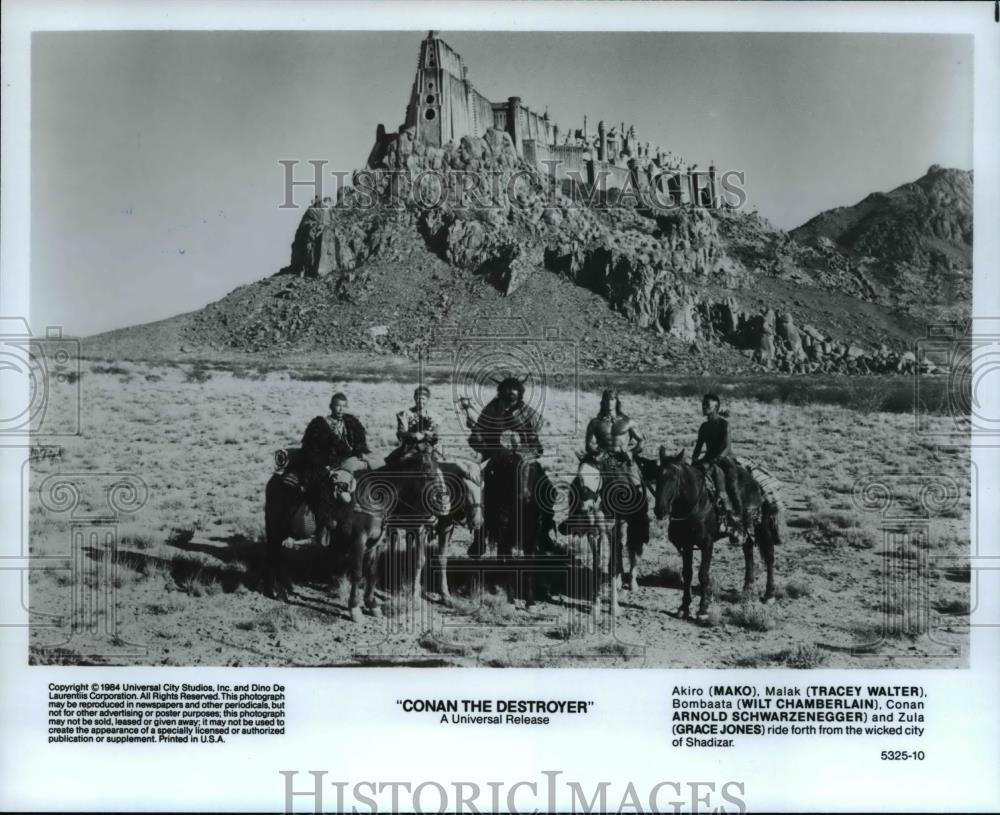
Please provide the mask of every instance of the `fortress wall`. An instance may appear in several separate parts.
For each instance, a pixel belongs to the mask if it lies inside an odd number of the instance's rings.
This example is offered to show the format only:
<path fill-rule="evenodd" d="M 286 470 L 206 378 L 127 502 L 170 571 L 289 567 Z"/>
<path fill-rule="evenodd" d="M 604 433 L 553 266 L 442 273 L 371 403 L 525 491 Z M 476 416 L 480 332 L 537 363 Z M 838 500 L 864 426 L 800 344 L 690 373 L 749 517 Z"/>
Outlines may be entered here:
<path fill-rule="evenodd" d="M 595 177 L 603 172 L 605 176 L 604 186 L 609 189 L 614 188 L 622 188 L 625 184 L 629 176 L 629 168 L 618 165 L 613 165 L 606 162 L 595 162 Z"/>
<path fill-rule="evenodd" d="M 525 159 L 536 164 L 540 171 L 551 174 L 553 167 L 541 163 L 547 161 L 559 162 L 554 168 L 556 180 L 569 179 L 571 172 L 573 180 L 590 181 L 592 151 L 587 147 L 575 145 L 551 145 L 539 141 L 525 139 L 523 145 Z M 630 172 L 626 166 L 614 165 L 605 162 L 601 163 L 594 161 L 594 173 L 605 172 L 605 185 L 608 189 L 624 187 Z"/>
<path fill-rule="evenodd" d="M 452 140 L 457 141 L 463 136 L 474 132 L 472 116 L 469 108 L 465 83 L 456 76 L 446 73 L 442 75 L 442 123 L 443 143 Z"/>
<path fill-rule="evenodd" d="M 472 133 L 477 136 L 482 136 L 490 126 L 494 126 L 494 121 L 493 106 L 492 102 L 480 93 L 473 89 L 470 96 L 470 113 L 474 126 Z"/>
<path fill-rule="evenodd" d="M 460 55 L 456 52 L 446 43 L 442 40 L 438 39 L 438 68 L 450 74 L 454 77 L 461 79 L 463 75 L 463 63 Z"/>
<path fill-rule="evenodd" d="M 569 172 L 578 173 L 581 180 L 587 180 L 589 155 L 590 151 L 586 148 L 581 146 L 559 145 L 552 145 L 535 141 L 525 140 L 525 158 L 530 161 L 534 161 L 543 172 L 550 173 L 549 167 L 540 163 L 544 161 L 554 161 L 558 163 L 555 169 L 555 177 L 560 180 L 568 177 Z"/>
<path fill-rule="evenodd" d="M 521 107 L 522 121 L 522 131 L 525 139 L 531 139 L 548 144 L 549 141 L 548 124 L 541 115 L 525 107 Z"/>
<path fill-rule="evenodd" d="M 493 125 L 496 129 L 507 131 L 507 107 L 506 103 L 491 103 L 492 114 L 493 118 Z"/>

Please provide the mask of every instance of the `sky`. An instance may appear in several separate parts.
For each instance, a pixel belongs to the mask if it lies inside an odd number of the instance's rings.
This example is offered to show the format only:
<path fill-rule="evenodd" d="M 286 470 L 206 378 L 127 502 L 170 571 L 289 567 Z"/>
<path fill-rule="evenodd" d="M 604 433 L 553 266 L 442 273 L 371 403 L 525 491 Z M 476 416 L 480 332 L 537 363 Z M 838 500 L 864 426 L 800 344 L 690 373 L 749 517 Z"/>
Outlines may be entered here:
<path fill-rule="evenodd" d="M 300 160 L 299 178 L 311 178 L 310 159 L 347 172 L 364 165 L 379 122 L 392 132 L 403 121 L 423 32 L 36 32 L 32 39 L 31 325 L 62 325 L 66 333 L 83 336 L 197 309 L 237 287 L 273 274 L 288 263 L 292 238 L 303 209 L 284 209 L 283 160 Z M 638 137 L 700 164 L 745 171 L 749 204 L 781 228 L 793 228 L 827 208 L 854 204 L 871 192 L 889 190 L 923 175 L 931 164 L 972 169 L 972 37 L 950 35 L 753 33 L 525 33 L 442 31 L 441 36 L 463 56 L 476 89 L 496 102 L 515 95 L 559 124 L 562 130 L 602 119 L 635 125 Z M 304 188 L 296 203 L 305 208 L 312 194 Z"/>

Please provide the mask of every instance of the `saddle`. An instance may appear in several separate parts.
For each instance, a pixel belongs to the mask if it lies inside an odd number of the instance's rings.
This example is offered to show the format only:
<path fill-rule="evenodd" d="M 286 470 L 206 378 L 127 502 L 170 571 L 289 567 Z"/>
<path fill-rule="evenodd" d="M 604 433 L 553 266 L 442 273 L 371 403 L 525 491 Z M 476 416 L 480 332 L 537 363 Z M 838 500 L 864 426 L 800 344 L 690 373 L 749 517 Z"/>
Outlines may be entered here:
<path fill-rule="evenodd" d="M 596 454 L 588 451 L 584 453 L 577 452 L 576 457 L 581 464 L 587 463 L 597 468 L 603 478 L 623 475 L 627 477 L 633 487 L 639 488 L 644 487 L 641 473 L 637 464 L 628 453 L 622 452 L 601 451 Z"/>
<path fill-rule="evenodd" d="M 282 483 L 291 488 L 304 493 L 307 487 L 303 473 L 305 458 L 301 448 L 291 447 L 278 449 L 274 454 L 275 470 L 280 476 Z M 356 486 L 354 473 L 368 468 L 359 459 L 348 459 L 338 468 L 327 468 L 327 472 L 336 497 L 343 502 L 351 502 Z"/>
<path fill-rule="evenodd" d="M 701 462 L 696 465 L 704 475 L 704 481 L 706 492 L 711 502 L 717 509 L 717 515 L 721 532 L 733 543 L 738 543 L 739 535 L 747 531 L 746 526 L 752 525 L 754 519 L 747 516 L 745 511 L 743 519 L 732 517 L 733 513 L 723 510 L 724 505 L 713 475 L 714 469 L 722 470 L 716 462 Z M 740 472 L 745 470 L 744 466 L 733 458 L 732 460 L 736 469 L 738 482 Z M 726 494 L 726 499 L 732 502 L 732 496 Z M 721 477 L 725 478 L 725 474 L 720 472 Z"/>

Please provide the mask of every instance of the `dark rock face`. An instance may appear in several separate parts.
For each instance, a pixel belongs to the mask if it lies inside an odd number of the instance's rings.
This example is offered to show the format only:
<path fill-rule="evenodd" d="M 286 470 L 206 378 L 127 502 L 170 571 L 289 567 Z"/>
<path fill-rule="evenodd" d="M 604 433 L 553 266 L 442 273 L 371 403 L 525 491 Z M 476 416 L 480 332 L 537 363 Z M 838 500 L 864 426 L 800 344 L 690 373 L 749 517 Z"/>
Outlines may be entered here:
<path fill-rule="evenodd" d="M 330 206 L 314 205 L 307 210 L 297 230 L 292 246 L 292 254 L 288 272 L 309 277 L 324 277 L 332 273 L 348 272 L 363 263 L 366 259 L 380 250 L 386 237 L 386 223 L 376 215 L 367 215 L 354 211 L 339 211 Z"/>

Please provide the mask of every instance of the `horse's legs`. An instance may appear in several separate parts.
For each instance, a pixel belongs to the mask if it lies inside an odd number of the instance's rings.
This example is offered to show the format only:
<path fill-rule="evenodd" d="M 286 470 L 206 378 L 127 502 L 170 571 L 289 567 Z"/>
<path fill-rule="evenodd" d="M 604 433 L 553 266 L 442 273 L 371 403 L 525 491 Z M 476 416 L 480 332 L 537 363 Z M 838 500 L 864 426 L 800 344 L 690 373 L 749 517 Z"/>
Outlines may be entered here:
<path fill-rule="evenodd" d="M 447 562 L 448 558 L 447 551 L 453 531 L 453 527 L 443 520 L 438 522 L 436 533 L 438 550 L 436 554 L 437 566 L 439 574 L 439 592 L 443 603 L 451 606 L 452 602 L 447 576 Z"/>
<path fill-rule="evenodd" d="M 747 535 L 742 546 L 745 562 L 745 567 L 744 582 L 742 596 L 743 600 L 750 600 L 753 591 L 754 579 L 754 557 L 755 539 L 760 540 L 760 531 L 758 527 L 754 536 Z"/>
<path fill-rule="evenodd" d="M 767 602 L 774 599 L 775 590 L 774 583 L 774 565 L 775 545 L 778 532 L 775 518 L 771 517 L 762 522 L 766 528 L 761 530 L 762 534 L 758 534 L 759 545 L 766 568 L 766 585 L 763 601 Z"/>
<path fill-rule="evenodd" d="M 292 589 L 290 580 L 284 570 L 283 555 L 283 542 L 290 527 L 290 523 L 295 509 L 295 503 L 279 483 L 272 479 L 265 488 L 265 532 L 266 544 L 264 570 L 264 593 L 269 597 L 282 600 L 288 600 L 288 594 Z"/>
<path fill-rule="evenodd" d="M 428 534 L 426 528 L 421 525 L 412 532 L 407 533 L 408 543 L 412 533 L 413 557 L 413 589 L 412 593 L 415 603 L 419 603 L 422 599 L 423 573 L 426 562 L 426 554 Z"/>
<path fill-rule="evenodd" d="M 364 552 L 362 557 L 364 564 L 363 570 L 365 579 L 364 606 L 374 616 L 380 616 L 382 612 L 375 599 L 375 592 L 378 570 L 378 559 L 383 549 L 377 538 L 373 541 L 368 539 L 366 534 L 363 544 Z M 379 531 L 379 537 L 383 534 Z"/>
<path fill-rule="evenodd" d="M 631 591 L 637 591 L 637 569 L 639 560 L 639 556 L 630 542 L 628 536 L 626 538 L 626 549 L 628 557 L 627 588 Z"/>
<path fill-rule="evenodd" d="M 359 585 L 364 575 L 365 557 L 365 536 L 359 532 L 355 532 L 349 544 L 351 553 L 350 572 L 351 587 L 348 604 L 348 610 L 353 621 L 358 622 L 362 621 L 362 611 L 358 603 L 358 591 Z M 369 585 L 365 586 L 365 597 L 367 602 L 368 597 Z"/>
<path fill-rule="evenodd" d="M 468 557 L 475 558 L 481 557 L 485 552 L 486 546 L 486 540 L 485 523 L 473 531 L 473 541 L 468 550 Z"/>
<path fill-rule="evenodd" d="M 628 588 L 632 591 L 638 591 L 637 576 L 643 544 L 649 540 L 649 531 L 648 508 L 644 499 L 639 508 L 628 523 L 627 550 L 629 564 L 628 573 Z"/>
<path fill-rule="evenodd" d="M 627 526 L 623 520 L 616 520 L 612 527 L 612 537 L 611 546 L 613 571 L 611 572 L 610 595 L 610 608 L 613 621 L 620 611 L 619 600 L 624 550 L 627 539 Z"/>
<path fill-rule="evenodd" d="M 541 523 L 541 517 L 537 506 L 533 503 L 525 509 L 525 531 L 524 554 L 526 558 L 534 559 L 539 549 L 539 538 L 542 532 Z M 534 565 L 526 571 L 525 590 L 525 603 L 526 607 L 534 606 L 536 599 L 535 595 L 536 589 L 536 577 Z"/>
<path fill-rule="evenodd" d="M 591 571 L 590 592 L 592 604 L 592 616 L 595 622 L 600 619 L 602 573 L 604 568 L 603 555 L 604 532 L 599 528 L 591 528 L 587 533 L 588 543 L 591 550 L 591 561 L 592 567 Z"/>
<path fill-rule="evenodd" d="M 288 590 L 282 574 L 282 540 L 268 535 L 266 543 L 263 592 L 269 598 L 284 600 L 288 600 Z"/>
<path fill-rule="evenodd" d="M 691 589 L 693 574 L 693 559 L 694 549 L 693 545 L 685 544 L 681 550 L 682 561 L 683 595 L 680 611 L 685 620 L 690 617 L 690 607 L 692 594 Z"/>
<path fill-rule="evenodd" d="M 701 552 L 701 557 L 699 569 L 699 579 L 701 591 L 701 598 L 698 612 L 698 616 L 703 616 L 707 614 L 712 598 L 712 588 L 710 571 L 714 542 L 709 539 L 704 545 Z"/>

